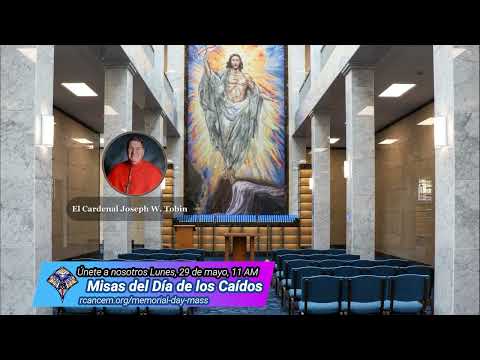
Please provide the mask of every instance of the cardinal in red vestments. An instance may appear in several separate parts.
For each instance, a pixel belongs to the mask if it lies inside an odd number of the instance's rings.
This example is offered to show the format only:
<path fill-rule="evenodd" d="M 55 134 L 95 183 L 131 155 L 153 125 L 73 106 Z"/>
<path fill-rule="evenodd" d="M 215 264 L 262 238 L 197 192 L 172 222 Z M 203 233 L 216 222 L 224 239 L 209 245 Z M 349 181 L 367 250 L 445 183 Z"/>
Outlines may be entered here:
<path fill-rule="evenodd" d="M 134 136 L 127 142 L 127 150 L 128 160 L 124 162 L 114 165 L 107 177 L 111 186 L 115 188 L 119 192 L 130 195 L 140 195 L 148 193 L 154 189 L 160 184 L 164 177 L 161 170 L 148 161 L 143 159 L 144 155 L 144 144 L 142 139 L 138 136 Z"/>

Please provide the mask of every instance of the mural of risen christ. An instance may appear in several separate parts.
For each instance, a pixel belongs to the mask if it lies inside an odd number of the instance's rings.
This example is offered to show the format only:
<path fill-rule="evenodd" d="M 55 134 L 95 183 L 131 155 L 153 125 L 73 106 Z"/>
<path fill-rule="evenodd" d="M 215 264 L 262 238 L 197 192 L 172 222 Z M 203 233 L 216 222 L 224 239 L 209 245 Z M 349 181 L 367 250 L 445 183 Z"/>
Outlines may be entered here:
<path fill-rule="evenodd" d="M 263 100 L 273 100 L 261 94 L 259 88 L 249 74 L 243 72 L 243 65 L 242 58 L 237 54 L 231 54 L 226 65 L 226 69 L 218 73 L 214 72 L 210 67 L 207 59 L 208 51 L 205 51 L 204 60 L 204 71 L 199 86 L 199 95 L 207 126 L 211 143 L 222 156 L 224 163 L 223 177 L 233 183 L 235 177 L 235 173 L 242 165 L 249 149 L 250 144 L 257 132 Z"/>

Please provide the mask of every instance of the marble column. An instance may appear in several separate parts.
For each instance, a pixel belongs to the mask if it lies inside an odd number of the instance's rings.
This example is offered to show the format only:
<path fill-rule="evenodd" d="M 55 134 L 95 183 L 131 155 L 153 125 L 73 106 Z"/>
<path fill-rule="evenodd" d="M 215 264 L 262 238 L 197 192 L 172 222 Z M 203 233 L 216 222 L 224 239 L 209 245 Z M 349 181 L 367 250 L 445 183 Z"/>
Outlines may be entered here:
<path fill-rule="evenodd" d="M 329 141 L 330 133 L 330 117 L 327 113 L 323 113 L 319 111 L 314 111 L 311 118 L 311 149 L 313 189 L 312 188 L 313 198 L 312 226 L 313 238 L 313 249 L 330 249 L 330 145 Z"/>
<path fill-rule="evenodd" d="M 53 129 L 53 97 L 54 45 L 0 45 L 0 314 L 51 314 L 51 308 L 33 308 L 32 304 L 41 262 L 52 260 L 52 155 Z M 44 130 L 49 130 L 51 136 L 47 136 Z M 42 137 L 42 125 L 44 132 Z"/>
<path fill-rule="evenodd" d="M 374 111 L 374 70 L 370 68 L 348 66 L 343 73 L 345 77 L 346 123 L 346 158 L 349 170 L 347 181 L 347 232 L 346 247 L 348 253 L 360 255 L 361 259 L 373 259 L 375 255 L 375 134 Z"/>
<path fill-rule="evenodd" d="M 479 314 L 479 165 L 479 45 L 440 45 L 433 47 L 434 69 L 434 80 L 435 118 L 442 118 L 446 120 L 447 142 L 441 146 L 436 145 L 435 154 L 435 259 L 434 310 L 436 314 Z"/>
<path fill-rule="evenodd" d="M 161 218 L 161 214 L 155 214 L 154 219 L 151 218 L 144 220 L 144 247 L 148 249 L 162 249 Z M 147 110 L 144 115 L 145 125 L 145 132 L 153 137 L 163 146 L 164 144 L 163 136 L 164 128 L 164 120 L 160 112 L 161 111 L 153 111 Z M 144 197 L 149 200 L 154 201 L 157 205 L 161 206 L 161 186 L 159 186 L 150 193 L 145 195 Z"/>
<path fill-rule="evenodd" d="M 111 140 L 122 133 L 132 130 L 133 96 L 133 77 L 135 72 L 131 65 L 125 65 L 105 65 L 105 94 L 104 103 L 105 107 L 104 120 L 104 143 L 107 147 Z M 131 252 L 131 240 L 129 237 L 129 222 L 123 218 L 116 221 L 103 221 L 104 259 L 112 259 L 116 258 L 118 254 Z M 103 182 L 103 197 L 127 197 L 116 191 L 109 185 L 107 181 Z"/>

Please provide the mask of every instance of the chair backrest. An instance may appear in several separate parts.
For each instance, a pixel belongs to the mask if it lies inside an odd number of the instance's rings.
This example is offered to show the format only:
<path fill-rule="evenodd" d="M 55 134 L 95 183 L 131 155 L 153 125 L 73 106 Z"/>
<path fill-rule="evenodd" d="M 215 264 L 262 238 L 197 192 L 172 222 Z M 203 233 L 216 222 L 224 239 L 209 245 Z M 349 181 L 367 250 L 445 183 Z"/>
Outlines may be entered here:
<path fill-rule="evenodd" d="M 300 254 L 283 254 L 285 255 L 281 255 L 277 256 L 277 262 L 276 260 L 277 266 L 277 270 L 284 270 L 283 267 L 284 262 L 290 260 L 296 259 L 300 259 L 304 258 L 304 255 Z"/>
<path fill-rule="evenodd" d="M 346 253 L 345 249 L 327 249 L 329 250 L 325 250 L 325 252 L 326 254 L 335 255 L 345 254 Z"/>
<path fill-rule="evenodd" d="M 132 252 L 136 254 L 147 254 L 147 255 L 160 252 L 165 253 L 176 253 L 176 250 L 167 248 L 158 249 L 154 249 L 136 248 L 138 249 L 133 249 Z"/>
<path fill-rule="evenodd" d="M 347 254 L 337 254 L 339 255 L 334 254 L 331 258 L 337 260 L 342 260 L 349 261 L 361 259 L 359 255 Z"/>
<path fill-rule="evenodd" d="M 412 264 L 411 263 L 411 262 L 407 260 L 395 259 L 384 259 L 386 260 L 381 260 L 381 265 L 391 266 L 400 267 L 406 267 Z"/>
<path fill-rule="evenodd" d="M 159 253 L 156 253 L 148 255 L 148 259 L 151 260 L 174 260 L 179 256 L 175 254 Z"/>
<path fill-rule="evenodd" d="M 403 301 L 420 301 L 424 302 L 426 300 L 428 291 L 428 281 L 429 277 L 426 275 L 408 274 L 404 274 L 391 277 L 391 291 L 390 296 L 392 300 Z"/>
<path fill-rule="evenodd" d="M 293 270 L 297 268 L 309 266 L 311 262 L 310 260 L 300 259 L 293 259 L 295 260 L 291 260 L 285 261 L 284 267 L 285 273 L 285 278 L 290 279 L 292 279 L 293 275 Z"/>
<path fill-rule="evenodd" d="M 175 254 L 174 257 L 175 260 L 180 259 L 188 260 L 192 260 L 197 261 L 201 259 L 201 255 L 200 254 L 190 253 L 183 253 L 179 254 Z"/>
<path fill-rule="evenodd" d="M 434 270 L 432 267 L 423 265 L 414 265 L 410 266 L 404 267 L 400 269 L 403 275 L 404 274 L 412 274 L 423 275 L 427 275 L 430 277 L 430 281 L 432 281 L 434 272 Z"/>
<path fill-rule="evenodd" d="M 311 262 L 313 266 L 316 266 L 324 268 L 329 268 L 342 266 L 349 265 L 348 261 L 338 260 L 323 260 L 321 261 L 313 261 Z"/>
<path fill-rule="evenodd" d="M 303 278 L 321 275 L 325 275 L 325 269 L 319 267 L 313 266 L 305 266 L 307 267 L 302 267 L 293 269 L 292 282 L 292 288 L 297 289 L 301 289 L 302 285 Z"/>
<path fill-rule="evenodd" d="M 386 279 L 385 277 L 370 275 L 361 275 L 355 277 L 349 278 L 349 302 L 367 302 L 382 301 L 382 305 L 385 297 L 385 289 Z"/>
<path fill-rule="evenodd" d="M 368 268 L 364 268 L 369 271 L 369 275 L 381 276 L 385 277 L 389 277 L 397 275 L 397 267 L 381 265 L 380 266 L 376 266 Z"/>
<path fill-rule="evenodd" d="M 299 253 L 299 250 L 295 249 L 277 249 L 272 251 L 272 260 L 275 261 L 276 261 L 278 256 L 288 254 L 292 254 Z"/>
<path fill-rule="evenodd" d="M 339 311 L 341 306 L 342 278 L 325 275 L 318 275 L 320 276 L 307 277 L 303 279 L 302 286 L 302 297 L 305 302 L 312 302 L 325 303 L 338 302 Z"/>
<path fill-rule="evenodd" d="M 196 248 L 187 248 L 183 249 L 174 249 L 177 254 L 189 253 L 201 255 L 202 257 L 202 259 L 205 255 L 205 250 Z"/>
<path fill-rule="evenodd" d="M 329 272 L 332 276 L 343 277 L 345 278 L 357 276 L 361 275 L 361 268 L 350 266 L 338 266 L 340 267 L 328 268 Z"/>
<path fill-rule="evenodd" d="M 125 253 L 127 254 L 120 254 L 117 256 L 119 259 L 132 260 L 141 260 L 145 259 L 149 257 L 149 255 L 145 254 Z"/>
<path fill-rule="evenodd" d="M 304 255 L 305 258 L 311 260 L 318 261 L 331 259 L 332 257 L 331 255 L 325 254 L 310 254 L 308 255 Z"/>
<path fill-rule="evenodd" d="M 355 260 L 351 262 L 352 266 L 359 267 L 371 267 L 379 265 L 375 260 L 367 260 L 363 259 L 361 260 Z"/>

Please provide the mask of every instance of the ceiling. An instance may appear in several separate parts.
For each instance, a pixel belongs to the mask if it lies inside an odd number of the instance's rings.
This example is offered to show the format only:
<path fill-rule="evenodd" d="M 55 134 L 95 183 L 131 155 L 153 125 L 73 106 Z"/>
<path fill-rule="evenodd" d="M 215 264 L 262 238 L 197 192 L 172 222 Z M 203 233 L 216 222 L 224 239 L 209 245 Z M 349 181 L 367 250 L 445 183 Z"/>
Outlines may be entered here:
<path fill-rule="evenodd" d="M 64 112 L 91 129 L 99 133 L 103 133 L 104 99 L 104 67 L 101 57 L 106 56 L 117 59 L 126 56 L 119 46 L 85 45 L 56 45 L 54 53 L 54 106 Z M 141 78 L 138 74 L 134 77 L 133 88 L 133 130 L 141 130 L 143 126 L 143 108 L 155 109 L 159 106 L 153 96 L 146 88 Z M 78 97 L 74 95 L 61 84 L 65 82 L 84 82 L 97 93 L 98 97 Z M 172 130 L 172 125 L 168 122 L 168 134 L 176 134 L 176 130 Z"/>
<path fill-rule="evenodd" d="M 365 63 L 367 58 L 371 59 L 378 56 L 380 60 L 373 64 L 375 68 L 374 92 L 375 96 L 375 128 L 377 132 L 433 100 L 433 45 L 417 45 L 411 46 L 395 45 L 387 47 L 379 46 L 376 53 L 372 50 L 373 46 L 367 47 L 365 51 L 352 60 L 361 63 Z M 345 137 L 345 81 L 343 76 L 339 75 L 327 92 L 323 99 L 321 105 L 327 107 L 332 114 L 331 131 L 331 137 L 341 139 L 331 147 L 343 148 L 346 146 Z M 413 83 L 417 85 L 402 96 L 397 98 L 381 98 L 377 96 L 393 83 Z M 310 120 L 307 119 L 298 134 L 306 137 L 307 146 L 310 147 Z"/>
<path fill-rule="evenodd" d="M 375 127 L 377 131 L 400 119 L 421 106 L 433 100 L 433 52 L 432 45 L 422 45 L 406 46 L 400 45 L 376 46 L 362 46 L 352 60 L 361 63 L 375 60 L 373 65 L 375 65 Z M 101 59 L 102 52 L 105 48 L 99 45 L 57 45 L 55 49 L 54 88 L 54 106 L 73 117 L 88 127 L 100 133 L 103 132 L 104 68 Z M 342 139 L 331 147 L 345 147 L 345 80 L 340 74 L 321 100 L 321 106 L 327 106 L 332 115 L 331 136 Z M 142 114 L 141 107 L 153 107 L 155 102 L 151 94 L 146 90 L 140 77 L 136 76 L 134 80 L 134 103 L 133 120 L 134 128 L 142 123 Z M 60 84 L 63 82 L 85 82 L 97 93 L 99 97 L 76 97 Z M 413 83 L 417 84 L 414 88 L 399 98 L 381 98 L 377 96 L 391 84 L 396 83 Z M 296 134 L 307 137 L 306 142 L 310 147 L 310 122 L 308 118 Z M 120 47 L 111 46 L 112 51 L 119 51 Z"/>

